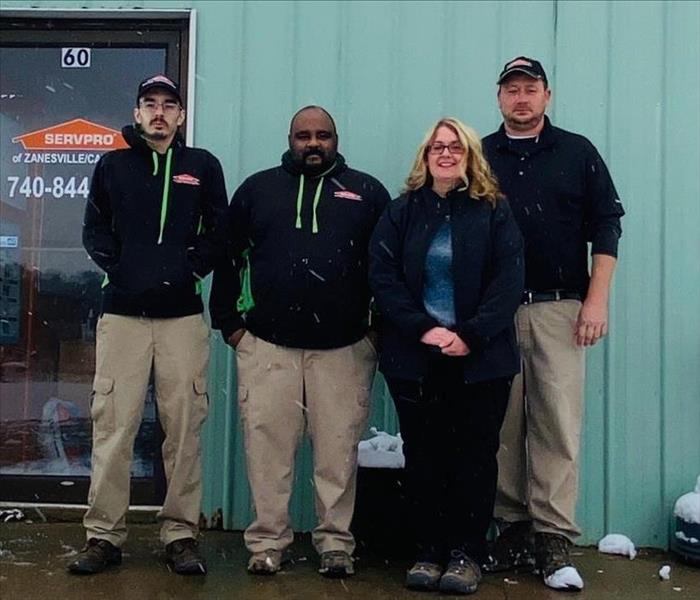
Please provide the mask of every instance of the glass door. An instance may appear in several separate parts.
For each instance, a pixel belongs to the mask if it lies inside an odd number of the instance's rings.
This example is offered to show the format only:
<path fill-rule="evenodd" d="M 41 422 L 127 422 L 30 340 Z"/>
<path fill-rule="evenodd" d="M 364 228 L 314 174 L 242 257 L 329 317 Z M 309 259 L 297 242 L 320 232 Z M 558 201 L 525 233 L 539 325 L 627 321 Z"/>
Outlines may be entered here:
<path fill-rule="evenodd" d="M 104 21 L 102 30 L 95 31 L 98 24 L 88 21 L 31 21 L 23 27 L 3 17 L 0 57 L 0 494 L 1 500 L 85 503 L 89 481 L 91 445 L 90 405 L 95 355 L 95 326 L 99 314 L 102 273 L 86 254 L 81 241 L 83 215 L 94 165 L 103 153 L 126 146 L 120 132 L 123 125 L 131 124 L 137 82 L 154 73 L 165 73 L 179 80 L 183 75 L 186 22 L 164 32 L 162 23 Z M 134 449 L 132 503 L 158 504 L 164 487 L 159 449 L 162 438 L 152 388 L 148 392 L 144 417 Z"/>

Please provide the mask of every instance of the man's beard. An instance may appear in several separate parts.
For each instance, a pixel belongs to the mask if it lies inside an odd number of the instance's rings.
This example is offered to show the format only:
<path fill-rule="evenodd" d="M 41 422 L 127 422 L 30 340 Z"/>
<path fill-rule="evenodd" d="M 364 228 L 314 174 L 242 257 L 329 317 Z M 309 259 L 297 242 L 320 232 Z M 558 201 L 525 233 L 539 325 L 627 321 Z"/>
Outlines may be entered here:
<path fill-rule="evenodd" d="M 145 130 L 141 124 L 136 124 L 136 129 L 140 136 L 147 140 L 154 141 L 159 141 L 167 139 L 168 135 L 165 131 L 157 131 L 149 132 Z"/>
<path fill-rule="evenodd" d="M 544 113 L 539 114 L 534 114 L 531 116 L 526 118 L 522 118 L 512 115 L 505 119 L 512 129 L 517 130 L 528 130 L 533 128 L 538 125 L 543 118 Z"/>
<path fill-rule="evenodd" d="M 327 170 L 331 165 L 333 161 L 322 151 L 312 150 L 303 152 L 301 155 L 294 153 L 294 161 L 302 172 L 309 175 L 317 175 Z M 307 159 L 311 156 L 317 156 L 322 160 L 318 163 L 314 164 L 307 163 Z"/>

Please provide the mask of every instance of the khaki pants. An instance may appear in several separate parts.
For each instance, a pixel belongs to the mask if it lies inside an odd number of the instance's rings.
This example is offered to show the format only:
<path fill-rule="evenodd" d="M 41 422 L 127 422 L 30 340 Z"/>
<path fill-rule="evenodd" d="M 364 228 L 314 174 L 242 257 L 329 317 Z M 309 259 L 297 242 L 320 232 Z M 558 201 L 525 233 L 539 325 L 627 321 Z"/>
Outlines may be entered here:
<path fill-rule="evenodd" d="M 318 523 L 311 537 L 318 553 L 334 550 L 354 551 L 355 541 L 349 529 L 354 509 L 357 465 L 357 445 L 364 430 L 377 354 L 366 339 L 342 348 L 327 350 L 294 349 L 271 344 L 247 332 L 237 346 L 238 397 L 245 442 L 248 475 L 256 517 L 244 534 L 246 546 L 253 553 L 271 549 L 284 550 L 294 539 L 289 522 L 288 507 L 292 486 L 295 454 L 306 423 L 313 448 L 315 498 Z"/>
<path fill-rule="evenodd" d="M 130 474 L 134 441 L 141 422 L 148 382 L 152 365 L 154 370 L 156 397 L 160 420 L 165 436 L 162 451 L 167 484 L 167 495 L 157 518 L 162 523 L 160 537 L 164 544 L 197 534 L 201 500 L 200 430 L 208 411 L 206 376 L 209 353 L 209 329 L 200 314 L 179 318 L 157 319 L 104 314 L 97 324 L 96 367 L 91 413 L 93 425 L 92 472 L 88 500 L 89 508 L 83 519 L 88 539 L 93 537 L 106 540 L 120 547 L 126 538 L 125 514 L 129 506 Z"/>
<path fill-rule="evenodd" d="M 544 302 L 521 306 L 516 315 L 516 325 L 522 360 L 522 371 L 513 381 L 509 404 L 501 434 L 501 442 L 498 455 L 499 479 L 495 515 L 507 521 L 531 520 L 535 531 L 561 534 L 573 541 L 581 532 L 574 520 L 578 489 L 579 451 L 583 409 L 584 350 L 574 344 L 574 329 L 581 303 L 575 299 L 555 302 Z"/>

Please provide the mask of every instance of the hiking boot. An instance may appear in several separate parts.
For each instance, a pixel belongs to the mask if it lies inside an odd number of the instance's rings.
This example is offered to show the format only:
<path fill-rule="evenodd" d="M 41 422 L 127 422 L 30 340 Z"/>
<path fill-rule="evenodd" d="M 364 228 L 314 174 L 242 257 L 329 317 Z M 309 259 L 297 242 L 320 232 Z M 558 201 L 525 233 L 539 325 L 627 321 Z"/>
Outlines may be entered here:
<path fill-rule="evenodd" d="M 411 568 L 407 573 L 405 584 L 407 588 L 415 590 L 434 590 L 438 589 L 441 575 L 443 571 L 440 565 L 432 562 L 418 561 Z"/>
<path fill-rule="evenodd" d="M 121 564 L 122 558 L 121 550 L 106 540 L 95 538 L 90 538 L 82 549 L 75 558 L 68 566 L 68 571 L 73 574 L 95 574 L 104 571 L 108 566 Z"/>
<path fill-rule="evenodd" d="M 457 550 L 453 550 L 446 570 L 439 580 L 439 589 L 441 593 L 456 594 L 460 594 L 464 595 L 476 592 L 479 583 L 481 579 L 481 570 L 478 564 L 468 556 L 462 552 Z"/>
<path fill-rule="evenodd" d="M 567 538 L 561 535 L 550 533 L 535 533 L 535 545 L 536 567 L 544 582 L 550 588 L 562 590 L 577 591 L 583 589 L 583 580 L 570 559 L 570 548 L 572 544 Z"/>
<path fill-rule="evenodd" d="M 281 551 L 273 549 L 268 549 L 263 551 L 254 553 L 250 557 L 247 568 L 248 572 L 258 575 L 272 575 L 281 570 L 282 556 Z"/>
<path fill-rule="evenodd" d="M 519 568 L 526 570 L 532 569 L 535 563 L 532 530 L 530 521 L 519 521 L 508 525 L 499 535 L 497 539 L 490 546 L 488 560 L 483 563 L 482 568 L 486 573 L 494 573 Z"/>
<path fill-rule="evenodd" d="M 355 574 L 352 557 L 347 552 L 340 550 L 335 550 L 321 553 L 319 573 L 328 578 L 343 578 L 351 576 Z"/>
<path fill-rule="evenodd" d="M 198 542 L 192 538 L 182 538 L 174 541 L 166 545 L 165 549 L 167 562 L 175 573 L 186 575 L 203 575 L 207 573 L 207 568 L 205 560 L 201 556 L 198 549 Z"/>

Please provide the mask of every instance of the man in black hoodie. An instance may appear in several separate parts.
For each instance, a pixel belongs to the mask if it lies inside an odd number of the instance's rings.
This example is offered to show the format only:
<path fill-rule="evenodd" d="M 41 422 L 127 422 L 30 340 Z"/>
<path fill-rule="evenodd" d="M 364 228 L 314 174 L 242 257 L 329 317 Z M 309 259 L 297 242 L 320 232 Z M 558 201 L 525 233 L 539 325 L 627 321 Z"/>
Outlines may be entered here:
<path fill-rule="evenodd" d="M 162 450 L 168 490 L 159 518 L 168 561 L 177 573 L 205 574 L 206 566 L 196 546 L 201 497 L 200 431 L 207 414 L 206 378 L 209 352 L 209 330 L 202 317 L 201 285 L 224 246 L 226 191 L 221 167 L 217 159 L 205 150 L 186 147 L 177 129 L 186 118 L 177 84 L 161 74 L 140 83 L 134 115 L 135 123 L 122 131 L 130 148 L 105 154 L 96 165 L 85 215 L 83 242 L 90 257 L 105 271 L 101 316 L 97 326 L 96 367 L 92 407 L 93 439 L 91 483 L 84 523 L 87 533 L 87 545 L 69 565 L 70 573 L 93 574 L 121 561 L 121 546 L 126 537 L 125 515 L 129 502 L 129 477 L 134 440 L 140 424 L 150 374 L 153 367 L 160 420 L 166 435 Z"/>
<path fill-rule="evenodd" d="M 368 241 L 376 223 L 390 196 L 376 179 L 347 167 L 337 148 L 337 132 L 331 116 L 321 107 L 311 106 L 301 109 L 291 120 L 288 151 L 282 156 L 282 165 L 250 176 L 235 192 L 229 210 L 230 256 L 215 270 L 210 307 L 213 324 L 237 353 L 239 403 L 245 439 L 248 473 L 257 517 L 245 532 L 245 542 L 252 555 L 248 566 L 249 572 L 269 574 L 279 571 L 283 552 L 293 539 L 288 517 L 295 453 L 306 422 L 314 451 L 314 478 L 318 524 L 313 533 L 314 544 L 321 557 L 320 573 L 335 578 L 353 574 L 352 554 L 355 544 L 349 527 L 354 507 L 357 445 L 365 425 L 377 352 L 367 337 L 370 297 L 367 277 Z"/>

